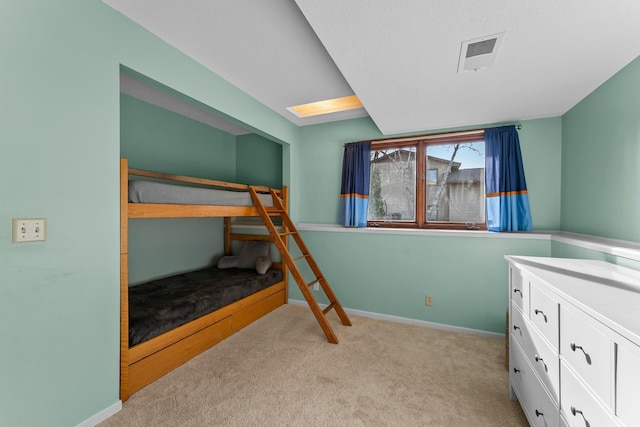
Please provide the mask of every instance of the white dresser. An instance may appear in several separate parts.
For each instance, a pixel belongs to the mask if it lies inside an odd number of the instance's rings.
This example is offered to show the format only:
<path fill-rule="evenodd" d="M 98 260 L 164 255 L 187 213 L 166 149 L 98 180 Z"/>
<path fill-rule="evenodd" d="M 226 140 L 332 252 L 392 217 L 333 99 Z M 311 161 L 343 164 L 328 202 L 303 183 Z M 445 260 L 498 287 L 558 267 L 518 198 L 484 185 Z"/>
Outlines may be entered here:
<path fill-rule="evenodd" d="M 600 427 L 605 426 L 640 426 L 640 272 L 600 261 L 554 258 L 506 256 L 509 266 L 510 298 L 509 317 L 509 377 L 511 398 L 518 399 L 531 425 L 542 426 Z"/>

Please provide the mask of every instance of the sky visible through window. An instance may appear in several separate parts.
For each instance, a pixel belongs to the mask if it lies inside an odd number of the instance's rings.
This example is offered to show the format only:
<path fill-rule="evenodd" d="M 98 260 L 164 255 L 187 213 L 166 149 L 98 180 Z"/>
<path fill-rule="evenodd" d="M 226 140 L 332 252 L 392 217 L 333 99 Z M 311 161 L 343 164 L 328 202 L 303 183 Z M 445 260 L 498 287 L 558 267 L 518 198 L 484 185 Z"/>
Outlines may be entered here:
<path fill-rule="evenodd" d="M 461 143 L 461 147 L 458 151 L 454 160 L 456 162 L 462 163 L 460 169 L 484 168 L 484 142 Z M 448 145 L 434 145 L 427 147 L 428 155 L 448 160 L 450 159 L 453 152 L 454 144 Z M 471 146 L 477 151 L 467 148 L 465 148 Z"/>

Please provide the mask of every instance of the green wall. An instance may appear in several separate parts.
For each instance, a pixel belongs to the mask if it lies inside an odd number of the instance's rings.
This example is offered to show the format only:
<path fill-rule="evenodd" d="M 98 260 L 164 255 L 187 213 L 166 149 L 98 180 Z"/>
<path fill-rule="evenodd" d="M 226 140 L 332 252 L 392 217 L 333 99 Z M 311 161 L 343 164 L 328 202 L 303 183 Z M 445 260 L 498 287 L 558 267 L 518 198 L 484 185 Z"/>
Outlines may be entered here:
<path fill-rule="evenodd" d="M 120 95 L 120 130 L 121 156 L 128 159 L 130 167 L 176 174 L 228 181 L 236 181 L 236 137 L 207 125 L 124 94 Z M 129 283 L 134 284 L 151 279 L 200 268 L 215 263 L 224 252 L 224 231 L 222 218 L 160 219 L 131 220 L 129 224 Z M 282 169 L 268 172 L 279 174 Z M 266 169 L 265 165 L 255 173 Z M 265 145 L 271 142 L 264 140 Z"/>
<path fill-rule="evenodd" d="M 522 121 L 522 129 L 518 131 L 521 144 L 521 149 L 526 177 L 534 230 L 559 230 L 561 222 L 561 184 L 562 144 L 561 135 L 562 125 L 560 117 L 545 119 Z"/>
<path fill-rule="evenodd" d="M 283 184 L 282 170 L 283 166 L 283 157 L 282 146 L 256 134 L 238 135 L 237 137 L 236 178 L 237 182 L 246 184 L 261 185 L 276 188 L 281 188 Z"/>
<path fill-rule="evenodd" d="M 236 140 L 235 136 L 202 123 L 161 108 L 125 94 L 120 94 L 120 138 L 121 156 L 129 160 L 129 166 L 133 168 L 153 170 L 182 175 L 189 175 L 204 178 L 231 181 L 236 180 Z"/>
<path fill-rule="evenodd" d="M 287 144 L 297 144 L 297 127 L 98 0 L 25 1 L 0 1 L 0 143 L 3 151 L 0 157 L 0 314 L 0 426 L 74 426 L 118 402 L 119 337 L 119 207 L 120 107 L 119 78 L 121 64 L 200 102 L 270 139 Z M 48 218 L 47 242 L 11 244 L 11 218 L 44 217 Z"/>
<path fill-rule="evenodd" d="M 562 230 L 611 238 L 640 242 L 640 154 L 640 58 L 638 58 L 602 85 L 562 117 Z"/>
<path fill-rule="evenodd" d="M 504 255 L 550 256 L 550 240 L 410 235 L 391 235 L 351 232 L 318 232 L 306 231 L 301 234 L 343 307 L 348 308 L 504 334 L 506 308 L 508 304 L 507 265 Z M 296 287 L 290 290 L 290 298 L 300 300 L 304 299 Z M 433 295 L 433 307 L 427 307 L 424 303 L 426 294 Z"/>

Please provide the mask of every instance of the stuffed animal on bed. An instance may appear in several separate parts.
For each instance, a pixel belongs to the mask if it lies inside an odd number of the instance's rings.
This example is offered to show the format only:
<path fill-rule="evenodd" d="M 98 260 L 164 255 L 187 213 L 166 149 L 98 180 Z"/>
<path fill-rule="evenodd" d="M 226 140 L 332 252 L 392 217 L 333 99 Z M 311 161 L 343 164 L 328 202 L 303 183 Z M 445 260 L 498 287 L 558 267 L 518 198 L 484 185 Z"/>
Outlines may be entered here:
<path fill-rule="evenodd" d="M 271 242 L 260 240 L 253 240 L 249 241 L 243 241 L 239 254 L 236 256 L 223 256 L 218 262 L 217 267 L 221 269 L 232 268 L 255 269 L 258 274 L 265 274 L 272 264 L 270 250 Z"/>

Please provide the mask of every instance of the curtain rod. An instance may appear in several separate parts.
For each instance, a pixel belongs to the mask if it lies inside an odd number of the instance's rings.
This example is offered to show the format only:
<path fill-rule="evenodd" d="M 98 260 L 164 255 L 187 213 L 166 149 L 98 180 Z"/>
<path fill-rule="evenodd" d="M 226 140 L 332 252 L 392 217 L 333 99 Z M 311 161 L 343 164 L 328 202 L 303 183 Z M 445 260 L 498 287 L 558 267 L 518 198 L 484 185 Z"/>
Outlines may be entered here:
<path fill-rule="evenodd" d="M 429 134 L 423 134 L 403 137 L 393 138 L 383 138 L 367 140 L 356 141 L 351 143 L 370 142 L 374 144 L 377 143 L 398 142 L 415 140 L 418 139 L 427 139 L 440 138 L 446 135 L 471 135 L 476 133 L 478 134 L 482 133 L 486 129 L 482 128 L 483 129 L 474 129 L 459 131 L 445 132 Z M 523 125 L 519 123 L 515 125 L 517 130 L 521 130 Z M 347 145 L 349 143 L 344 143 L 343 146 Z"/>

